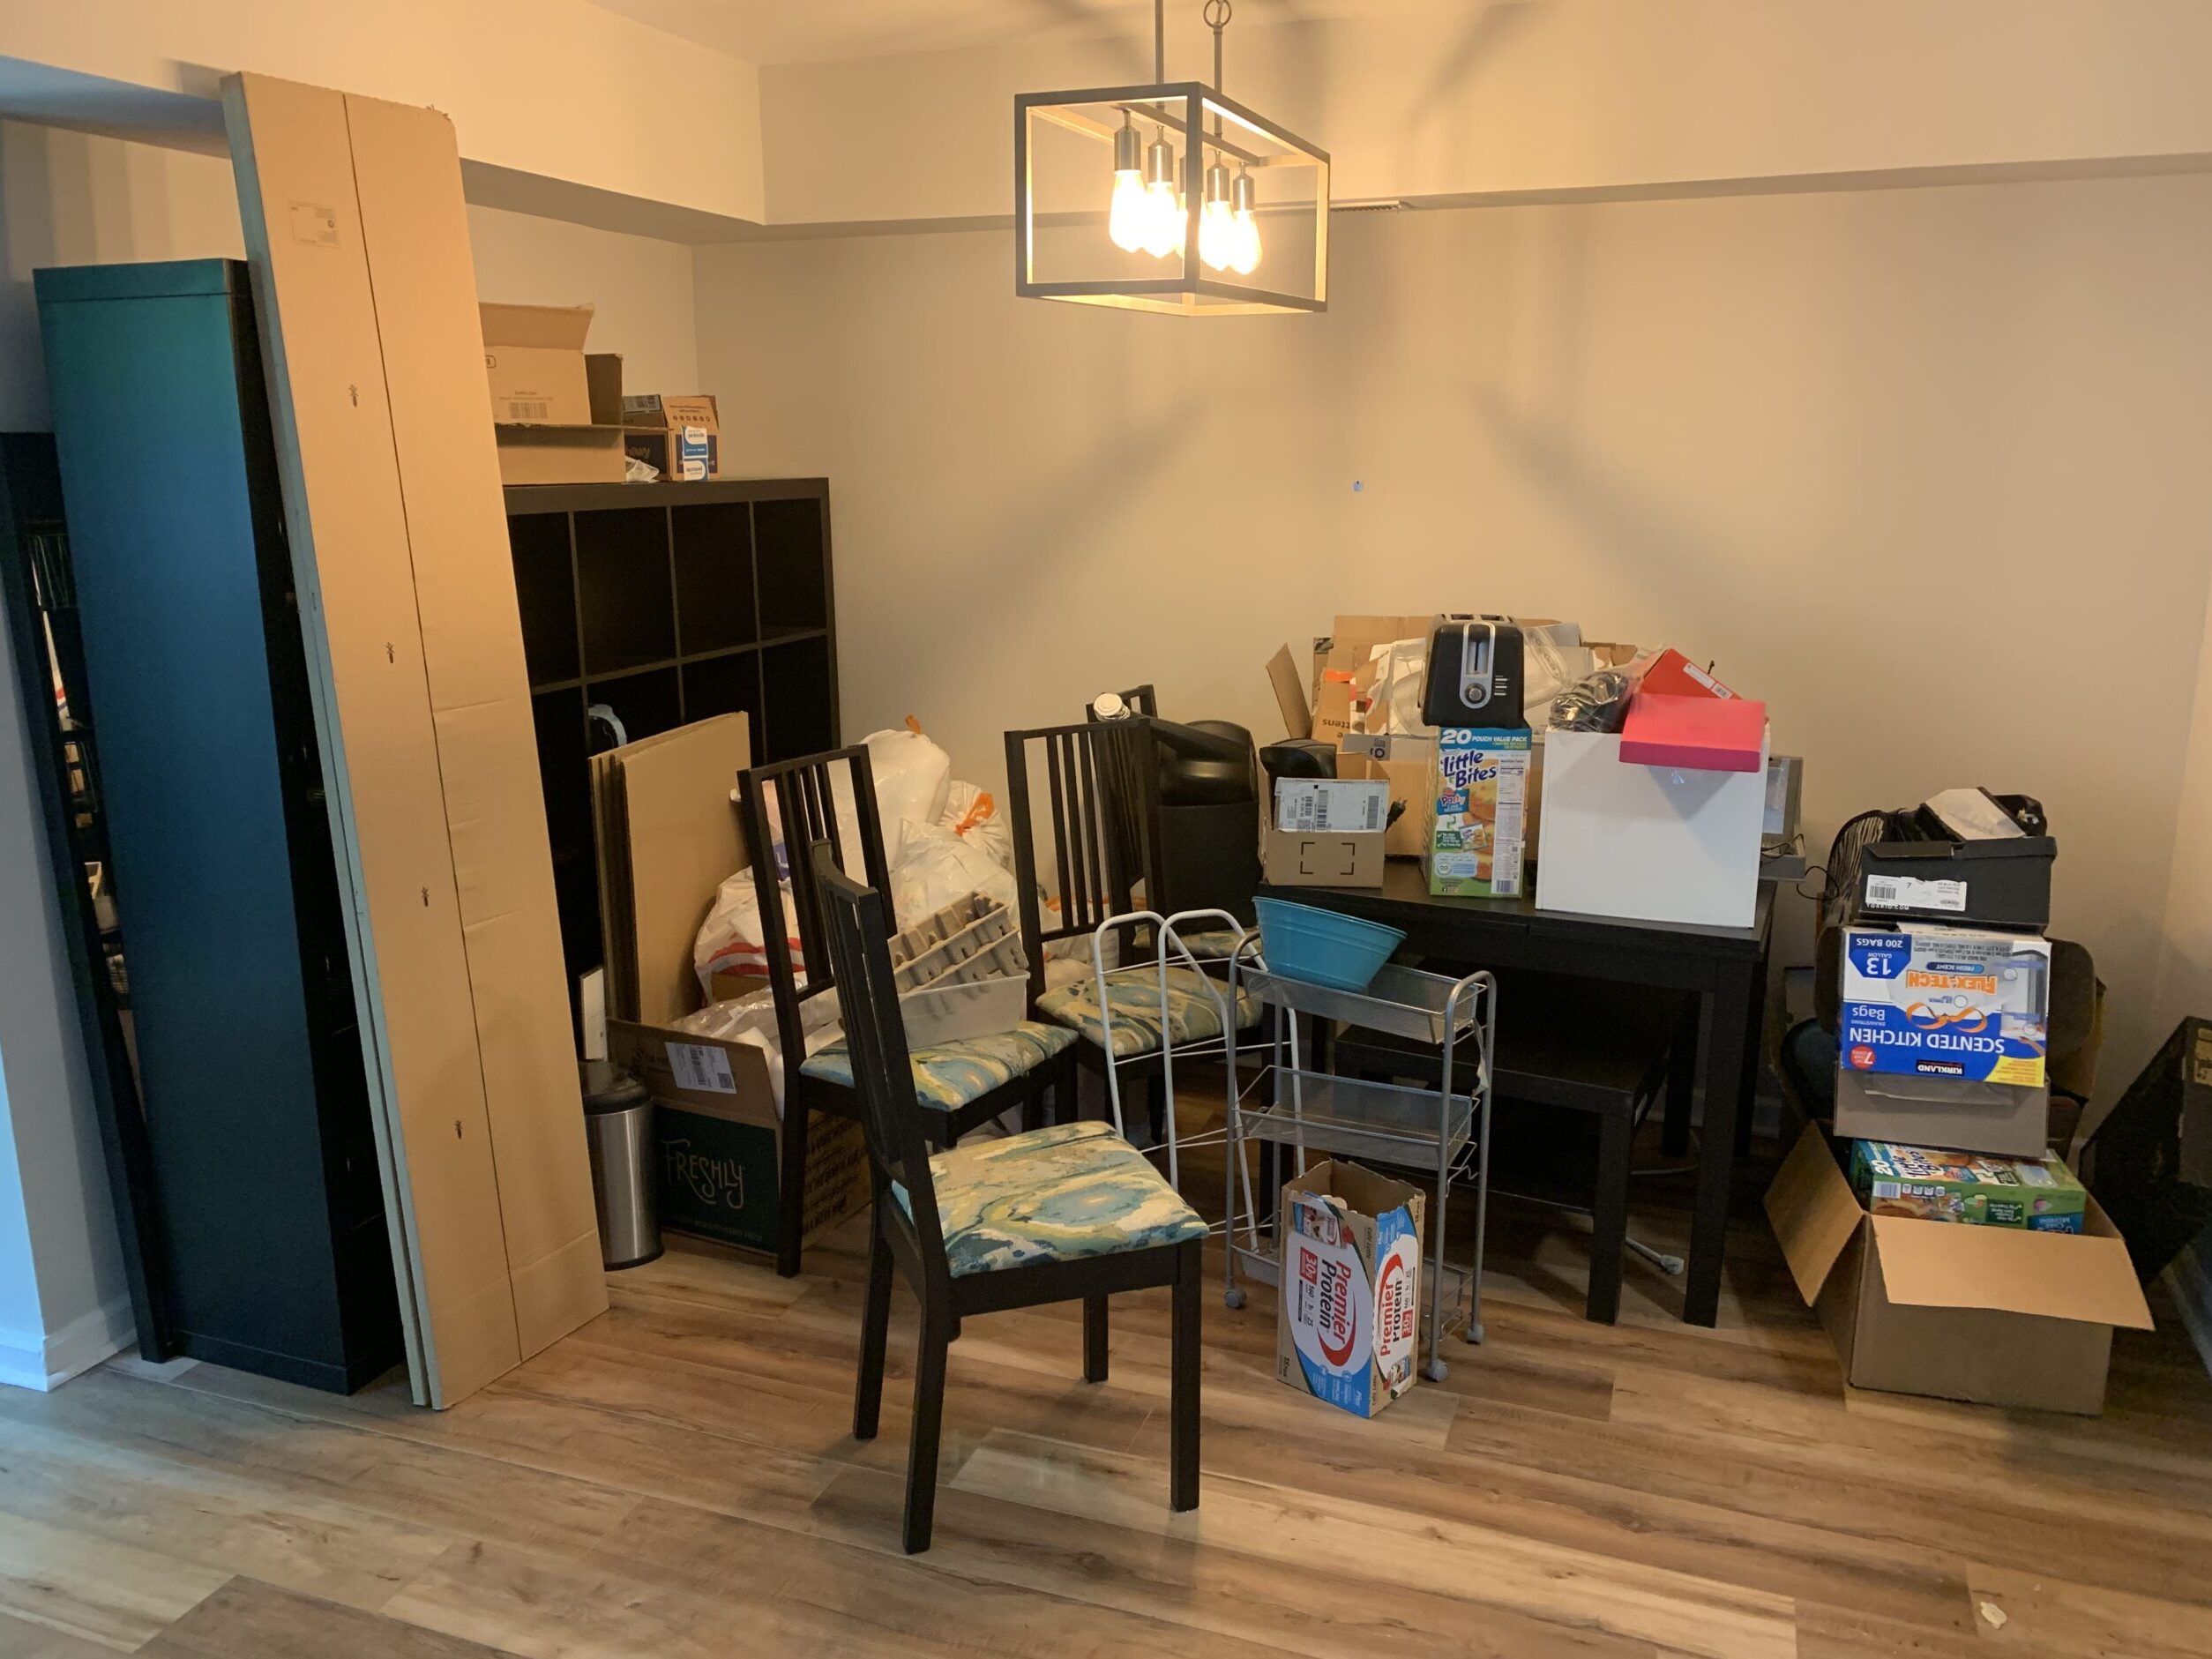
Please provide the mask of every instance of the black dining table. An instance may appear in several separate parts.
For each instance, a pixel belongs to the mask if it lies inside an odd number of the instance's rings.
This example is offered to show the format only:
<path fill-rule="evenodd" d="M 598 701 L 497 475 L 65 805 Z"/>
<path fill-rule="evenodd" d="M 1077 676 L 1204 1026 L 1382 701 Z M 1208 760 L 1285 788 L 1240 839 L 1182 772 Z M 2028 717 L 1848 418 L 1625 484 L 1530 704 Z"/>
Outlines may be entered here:
<path fill-rule="evenodd" d="M 1261 895 L 1337 910 L 1402 930 L 1407 951 L 1476 968 L 1538 971 L 1692 994 L 1697 1000 L 1694 1078 L 1700 1086 L 1702 1115 L 1683 1318 L 1694 1325 L 1716 1323 L 1734 1165 L 1754 1088 L 1773 916 L 1774 888 L 1761 882 L 1751 926 L 1727 928 L 1599 916 L 1536 908 L 1533 895 L 1490 900 L 1431 895 L 1418 862 L 1392 859 L 1378 888 L 1260 886 Z M 1500 1005 L 1499 1019 L 1511 1020 L 1510 1005 Z"/>

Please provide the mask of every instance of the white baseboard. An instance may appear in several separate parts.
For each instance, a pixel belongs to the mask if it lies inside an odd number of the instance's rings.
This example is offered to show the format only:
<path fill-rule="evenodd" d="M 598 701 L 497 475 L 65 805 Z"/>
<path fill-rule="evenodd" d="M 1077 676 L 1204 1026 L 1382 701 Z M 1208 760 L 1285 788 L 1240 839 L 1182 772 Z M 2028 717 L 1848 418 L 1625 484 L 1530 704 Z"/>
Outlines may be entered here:
<path fill-rule="evenodd" d="M 2167 1282 L 2191 1341 L 2208 1373 L 2212 1373 L 2212 1268 L 2194 1244 L 2184 1249 L 2166 1270 Z"/>
<path fill-rule="evenodd" d="M 87 1312 L 53 1334 L 0 1329 L 0 1384 L 48 1392 L 129 1347 L 136 1341 L 135 1325 L 129 1299 L 123 1297 Z"/>

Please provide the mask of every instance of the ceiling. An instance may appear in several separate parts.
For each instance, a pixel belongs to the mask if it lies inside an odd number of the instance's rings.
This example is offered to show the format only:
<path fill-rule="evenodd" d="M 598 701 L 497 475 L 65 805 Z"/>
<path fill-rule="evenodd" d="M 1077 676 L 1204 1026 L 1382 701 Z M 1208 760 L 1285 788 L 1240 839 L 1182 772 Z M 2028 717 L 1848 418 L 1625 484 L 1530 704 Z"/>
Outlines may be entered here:
<path fill-rule="evenodd" d="M 909 54 L 993 45 L 1151 34 L 1152 0 L 592 0 L 594 4 L 679 37 L 762 64 Z M 1405 10 L 1421 0 L 1238 0 L 1234 26 Z M 1170 12 L 1196 17 L 1201 0 L 1169 0 Z"/>

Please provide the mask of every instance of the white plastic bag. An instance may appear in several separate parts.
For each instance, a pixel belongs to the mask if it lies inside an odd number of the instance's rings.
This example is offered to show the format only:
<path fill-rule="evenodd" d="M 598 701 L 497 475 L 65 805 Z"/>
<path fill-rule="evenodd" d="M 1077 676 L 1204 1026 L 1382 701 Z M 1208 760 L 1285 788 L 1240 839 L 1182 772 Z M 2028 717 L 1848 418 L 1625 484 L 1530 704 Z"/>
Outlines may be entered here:
<path fill-rule="evenodd" d="M 711 1005 L 714 999 L 714 980 L 719 973 L 766 982 L 768 974 L 766 947 L 753 872 L 747 868 L 721 882 L 715 900 L 694 941 L 694 969 L 703 993 Z M 805 983 L 805 969 L 800 940 L 795 935 L 788 940 L 797 983 Z"/>
<path fill-rule="evenodd" d="M 980 893 L 1010 908 L 1018 904 L 1019 889 L 1012 872 L 983 850 L 953 831 L 938 826 L 910 823 L 900 856 L 889 865 L 893 905 L 902 925 L 921 919 L 971 893 Z"/>
<path fill-rule="evenodd" d="M 981 850 L 1009 871 L 1013 866 L 1013 848 L 1009 826 L 998 813 L 994 796 L 968 781 L 954 780 L 950 782 L 945 808 L 936 821 L 938 826 L 954 832 L 968 845 Z"/>
<path fill-rule="evenodd" d="M 945 810 L 952 771 L 950 757 L 910 720 L 907 729 L 878 730 L 864 737 L 884 830 L 887 858 L 897 856 L 901 826 L 907 823 L 938 824 Z"/>

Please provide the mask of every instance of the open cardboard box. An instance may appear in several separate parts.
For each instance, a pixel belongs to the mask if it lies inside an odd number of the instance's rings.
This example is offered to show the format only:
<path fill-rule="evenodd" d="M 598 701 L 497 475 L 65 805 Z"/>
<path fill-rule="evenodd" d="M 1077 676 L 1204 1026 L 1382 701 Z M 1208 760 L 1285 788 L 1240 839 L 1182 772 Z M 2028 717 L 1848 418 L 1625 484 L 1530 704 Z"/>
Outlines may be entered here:
<path fill-rule="evenodd" d="M 624 482 L 626 467 L 620 356 L 610 354 L 587 355 L 583 349 L 594 308 L 482 303 L 478 308 L 503 484 Z"/>
<path fill-rule="evenodd" d="M 1801 1294 L 1827 1327 L 1853 1386 L 2006 1406 L 2101 1414 L 2113 1327 L 2149 1328 L 2152 1322 L 2124 1241 L 2094 1199 L 2089 1203 L 2085 1233 L 2072 1235 L 1869 1214 L 1818 1128 L 1808 1125 L 1766 1194 L 1765 1207 Z"/>
<path fill-rule="evenodd" d="M 607 967 L 609 1059 L 638 1074 L 654 1095 L 662 1228 L 759 1249 L 773 1249 L 778 1238 L 782 1126 L 764 1051 L 748 1043 L 723 1042 L 684 1031 L 671 1023 L 704 1004 L 692 966 L 692 942 L 724 879 L 748 863 L 730 791 L 750 760 L 748 719 L 741 713 L 693 723 L 593 758 L 593 784 Z M 809 1232 L 849 1217 L 868 1199 L 867 1166 L 857 1123 L 826 1117 L 812 1125 L 809 1141 L 806 1214 Z"/>

